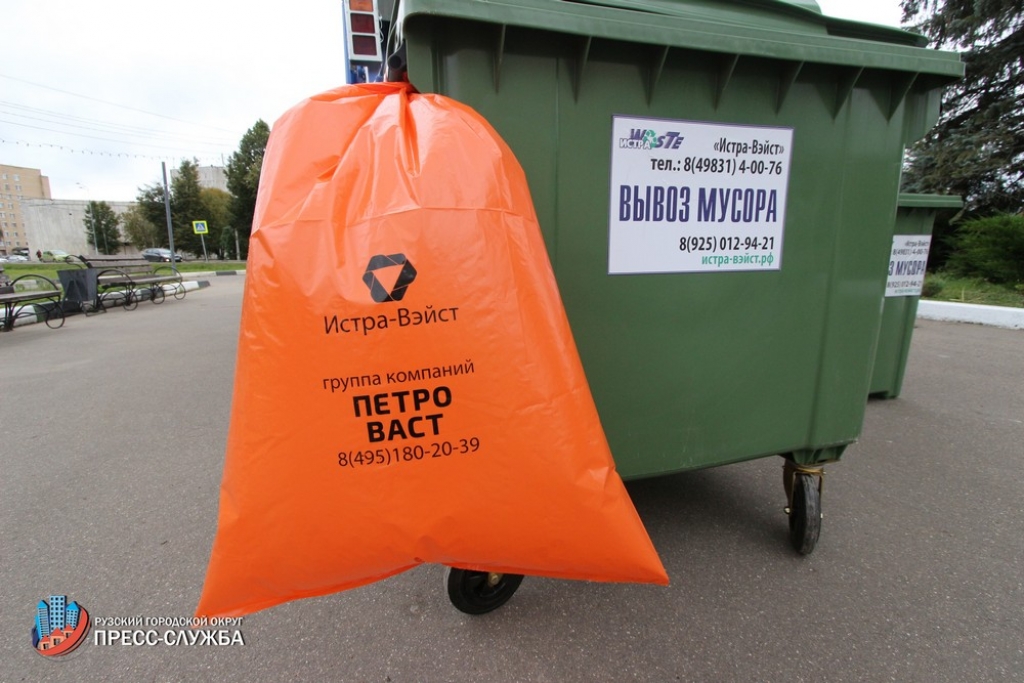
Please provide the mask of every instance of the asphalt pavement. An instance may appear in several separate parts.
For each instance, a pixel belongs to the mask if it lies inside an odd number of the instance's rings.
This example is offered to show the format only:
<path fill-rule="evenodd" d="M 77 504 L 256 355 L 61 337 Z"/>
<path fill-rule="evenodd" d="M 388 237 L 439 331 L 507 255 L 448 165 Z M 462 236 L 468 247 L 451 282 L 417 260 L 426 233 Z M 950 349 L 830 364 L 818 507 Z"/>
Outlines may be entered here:
<path fill-rule="evenodd" d="M 33 324 L 0 335 L 0 681 L 269 681 L 302 680 L 394 682 L 798 681 L 1006 681 L 1024 677 L 1024 331 L 930 321 L 918 322 L 901 399 L 870 402 L 862 437 L 826 475 L 822 537 L 814 554 L 801 558 L 788 547 L 780 458 L 631 483 L 628 488 L 673 581 L 669 588 L 527 578 L 508 606 L 488 615 L 473 618 L 453 609 L 444 593 L 442 567 L 426 566 L 357 590 L 283 605 L 245 617 L 237 629 L 245 644 L 96 644 L 95 631 L 70 655 L 43 658 L 29 642 L 37 603 L 53 594 L 67 595 L 101 619 L 171 620 L 191 616 L 197 603 L 216 523 L 218 495 L 229 415 L 243 278 L 221 278 L 183 300 L 70 318 L 60 331 Z"/>

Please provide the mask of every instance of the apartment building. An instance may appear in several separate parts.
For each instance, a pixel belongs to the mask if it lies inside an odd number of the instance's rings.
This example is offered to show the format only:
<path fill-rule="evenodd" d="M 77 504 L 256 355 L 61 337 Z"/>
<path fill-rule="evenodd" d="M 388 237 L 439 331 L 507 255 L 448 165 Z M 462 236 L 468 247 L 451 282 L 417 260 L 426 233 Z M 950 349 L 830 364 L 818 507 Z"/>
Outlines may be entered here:
<path fill-rule="evenodd" d="M 218 189 L 228 193 L 227 180 L 224 167 L 216 166 L 197 166 L 197 174 L 200 187 Z M 177 179 L 179 173 L 179 169 L 170 169 L 170 177 L 172 182 Z"/>
<path fill-rule="evenodd" d="M 7 255 L 19 248 L 30 248 L 30 238 L 25 219 L 22 202 L 31 199 L 49 199 L 51 195 L 49 179 L 38 169 L 0 164 L 0 255 Z"/>

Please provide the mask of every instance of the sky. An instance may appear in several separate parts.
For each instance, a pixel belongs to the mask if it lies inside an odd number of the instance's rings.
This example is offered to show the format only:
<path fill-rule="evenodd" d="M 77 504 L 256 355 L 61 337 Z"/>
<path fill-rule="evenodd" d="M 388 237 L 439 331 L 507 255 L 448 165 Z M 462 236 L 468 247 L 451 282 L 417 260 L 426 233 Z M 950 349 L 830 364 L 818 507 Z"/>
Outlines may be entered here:
<path fill-rule="evenodd" d="M 246 131 L 261 119 L 270 124 L 302 99 L 345 83 L 341 0 L 249 0 L 180 0 L 162 5 L 131 0 L 4 0 L 0 12 L 4 36 L 0 44 L 0 163 L 39 169 L 49 178 L 53 199 L 131 201 L 142 186 L 161 182 L 161 162 L 175 169 L 183 159 L 197 158 L 201 165 L 224 165 Z M 898 0 L 817 0 L 824 14 L 897 27 L 901 16 Z"/>

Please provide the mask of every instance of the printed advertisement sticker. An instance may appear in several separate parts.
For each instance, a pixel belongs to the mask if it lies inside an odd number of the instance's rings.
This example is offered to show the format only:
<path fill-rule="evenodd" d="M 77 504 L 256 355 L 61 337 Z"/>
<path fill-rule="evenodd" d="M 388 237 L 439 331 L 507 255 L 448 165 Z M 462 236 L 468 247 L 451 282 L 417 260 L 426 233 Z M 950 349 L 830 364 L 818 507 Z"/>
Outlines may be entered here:
<path fill-rule="evenodd" d="M 886 287 L 886 297 L 921 296 L 931 241 L 931 235 L 894 235 L 893 240 Z"/>
<path fill-rule="evenodd" d="M 609 246 L 609 274 L 626 274 L 780 270 L 781 264 L 786 202 L 793 134 L 792 129 L 617 116 L 613 118 Z"/>

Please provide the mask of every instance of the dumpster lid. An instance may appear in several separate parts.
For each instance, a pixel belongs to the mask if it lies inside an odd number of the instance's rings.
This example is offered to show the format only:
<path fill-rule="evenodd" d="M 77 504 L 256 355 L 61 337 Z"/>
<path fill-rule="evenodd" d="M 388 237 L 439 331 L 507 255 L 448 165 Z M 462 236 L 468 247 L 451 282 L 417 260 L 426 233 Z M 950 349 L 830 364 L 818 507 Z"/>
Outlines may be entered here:
<path fill-rule="evenodd" d="M 961 197 L 948 195 L 905 193 L 900 193 L 898 199 L 898 207 L 903 208 L 957 209 L 962 208 L 964 203 Z"/>
<path fill-rule="evenodd" d="M 478 21 L 501 26 L 517 26 L 605 39 L 773 59 L 928 75 L 933 88 L 961 79 L 965 69 L 957 53 L 924 49 L 928 42 L 925 36 L 895 28 L 826 17 L 812 0 L 401 0 L 399 26 L 418 17 L 431 16 Z"/>
<path fill-rule="evenodd" d="M 564 0 L 572 2 L 647 12 L 671 16 L 688 16 L 695 10 L 702 7 L 710 15 L 718 15 L 720 20 L 731 20 L 736 17 L 748 25 L 764 27 L 763 18 L 751 10 L 763 10 L 783 16 L 788 15 L 824 28 L 828 35 L 855 38 L 921 47 L 926 47 L 930 40 L 925 36 L 893 27 L 830 17 L 822 14 L 819 6 L 815 0 L 700 0 L 696 2 L 692 0 Z"/>

